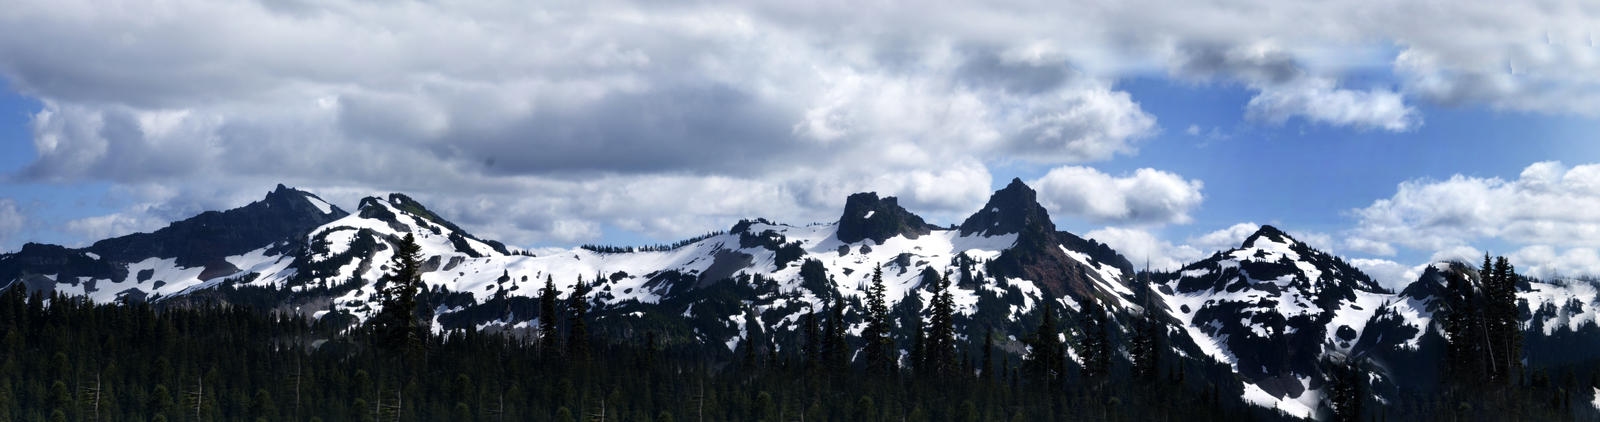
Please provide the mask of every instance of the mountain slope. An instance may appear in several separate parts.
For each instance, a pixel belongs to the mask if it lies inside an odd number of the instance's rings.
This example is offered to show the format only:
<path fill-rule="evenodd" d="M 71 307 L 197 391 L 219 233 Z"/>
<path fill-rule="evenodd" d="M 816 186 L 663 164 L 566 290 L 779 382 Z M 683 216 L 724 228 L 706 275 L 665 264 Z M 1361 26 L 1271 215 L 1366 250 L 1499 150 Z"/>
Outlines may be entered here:
<path fill-rule="evenodd" d="M 804 315 L 843 301 L 847 328 L 853 334 L 863 328 L 861 305 L 872 272 L 881 266 L 898 338 L 910 338 L 909 319 L 924 318 L 934 280 L 949 277 L 957 315 L 954 327 L 966 353 L 977 353 L 987 335 L 1003 353 L 1023 356 L 1044 304 L 1059 311 L 1068 358 L 1076 365 L 1087 309 L 1104 309 L 1115 368 L 1127 368 L 1128 341 L 1139 318 L 1151 316 L 1177 365 L 1205 375 L 1216 391 L 1295 416 L 1316 416 L 1325 390 L 1325 360 L 1350 359 L 1368 362 L 1374 398 L 1385 400 L 1435 384 L 1443 339 L 1433 319 L 1450 282 L 1477 278 L 1476 270 L 1463 264 L 1436 263 L 1401 293 L 1388 292 L 1342 259 L 1315 249 L 1268 225 L 1233 247 L 1166 274 L 1136 274 L 1128 260 L 1106 245 L 1057 229 L 1032 189 L 1015 179 L 957 227 L 940 228 L 898 205 L 898 200 L 868 192 L 850 195 L 837 222 L 793 226 L 761 219 L 739 221 L 728 230 L 655 248 L 580 247 L 534 256 L 474 235 L 404 194 L 363 198 L 352 215 L 307 193 L 280 186 L 262 200 L 233 210 L 205 213 L 154 232 L 108 239 L 80 249 L 34 244 L 0 257 L 0 286 L 15 283 L 103 302 L 142 298 L 162 305 L 220 301 L 295 313 L 338 324 L 354 324 L 371 317 L 397 241 L 408 234 L 417 238 L 423 256 L 421 304 L 436 331 L 467 328 L 528 334 L 538 321 L 538 291 L 549 278 L 565 300 L 579 280 L 592 285 L 592 332 L 603 338 L 626 339 L 643 332 L 659 333 L 663 342 L 703 347 L 708 353 L 730 355 L 745 347 L 786 349 L 798 344 Z M 1522 282 L 1529 362 L 1576 362 L 1600 344 L 1595 284 L 1583 281 Z"/>
<path fill-rule="evenodd" d="M 261 200 L 227 211 L 209 211 L 149 233 L 137 233 L 99 241 L 86 248 L 74 249 L 50 245 L 28 244 L 16 253 L 0 255 L 0 285 L 16 282 L 26 283 L 35 290 L 58 290 L 70 294 L 87 296 L 97 301 L 108 302 L 127 295 L 136 300 L 151 295 L 174 295 L 213 280 L 265 271 L 280 264 L 306 246 L 304 234 L 312 228 L 348 215 L 345 211 L 324 201 L 315 195 L 280 185 Z"/>
<path fill-rule="evenodd" d="M 1208 356 L 1231 365 L 1247 384 L 1245 399 L 1295 415 L 1311 416 L 1318 405 L 1323 378 L 1317 362 L 1328 353 L 1349 353 L 1369 319 L 1390 297 L 1367 276 L 1336 257 L 1315 250 L 1271 226 L 1263 226 L 1236 248 L 1183 267 L 1178 274 L 1157 287 L 1169 311 Z"/>

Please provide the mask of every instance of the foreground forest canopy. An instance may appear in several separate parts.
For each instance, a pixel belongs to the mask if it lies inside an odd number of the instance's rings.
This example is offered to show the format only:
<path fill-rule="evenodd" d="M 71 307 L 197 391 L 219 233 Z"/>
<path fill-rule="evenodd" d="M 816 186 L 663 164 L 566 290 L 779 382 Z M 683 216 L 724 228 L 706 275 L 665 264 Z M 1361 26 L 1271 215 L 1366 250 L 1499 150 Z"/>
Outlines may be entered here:
<path fill-rule="evenodd" d="M 524 421 L 868 421 L 1273 420 L 1287 417 L 1236 401 L 1237 392 L 1209 380 L 1230 376 L 1229 369 L 1165 354 L 1160 332 L 1137 326 L 1125 359 L 1115 359 L 1105 337 L 1090 336 L 1075 349 L 1104 356 L 1079 356 L 1082 365 L 1069 365 L 1058 336 L 1068 330 L 1046 305 L 1025 358 L 1017 362 L 994 350 L 993 342 L 957 346 L 950 334 L 948 293 L 935 293 L 930 324 L 901 339 L 886 333 L 881 297 L 868 297 L 866 342 L 849 343 L 841 324 L 842 306 L 808 315 L 801 342 L 774 348 L 772 338 L 747 338 L 732 358 L 647 331 L 610 342 L 587 334 L 586 300 L 557 301 L 553 283 L 542 293 L 540 336 L 516 337 L 464 329 L 435 334 L 421 323 L 430 299 L 418 282 L 414 243 L 404 240 L 382 294 L 379 317 L 351 330 L 336 322 L 277 316 L 249 307 L 199 305 L 158 309 L 142 303 L 103 305 L 61 295 L 50 297 L 13 287 L 0 295 L 0 420 L 39 421 Z M 1432 396 L 1406 396 L 1406 403 L 1370 403 L 1355 360 L 1333 365 L 1328 417 L 1340 420 L 1566 420 L 1595 415 L 1572 413 L 1579 389 L 1594 382 L 1573 375 L 1594 373 L 1590 366 L 1528 372 L 1481 359 L 1490 350 L 1457 341 L 1447 351 L 1445 384 Z M 1503 328 L 1494 296 L 1461 297 L 1483 312 L 1462 313 L 1446 322 L 1457 338 L 1488 346 Z M 1492 288 L 1515 276 L 1486 262 Z M 1104 321 L 1083 321 L 1103 333 Z"/>

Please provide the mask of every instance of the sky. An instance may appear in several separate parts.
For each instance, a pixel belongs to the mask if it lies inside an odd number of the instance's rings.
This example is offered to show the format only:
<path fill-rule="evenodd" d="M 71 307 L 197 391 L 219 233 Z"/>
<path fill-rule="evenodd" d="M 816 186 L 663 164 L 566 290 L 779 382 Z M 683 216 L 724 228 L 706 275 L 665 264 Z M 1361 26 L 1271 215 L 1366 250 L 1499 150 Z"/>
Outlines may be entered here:
<path fill-rule="evenodd" d="M 525 247 L 671 242 L 757 217 L 798 224 L 835 221 L 849 192 L 876 191 L 939 224 L 958 223 L 1014 177 L 1036 188 L 1059 227 L 1110 244 L 1134 261 L 1169 269 L 1236 245 L 1262 223 L 1276 225 L 1312 246 L 1344 256 L 1388 286 L 1404 286 L 1428 262 L 1505 254 L 1525 273 L 1547 278 L 1600 276 L 1600 84 L 1600 5 L 1581 2 L 1411 1 L 1283 2 L 1262 1 L 992 2 L 654 2 L 368 1 L 20 0 L 0 13 L 0 251 L 34 241 L 78 246 L 257 200 L 279 183 L 300 187 L 351 210 L 362 196 L 403 191 L 478 235 Z"/>

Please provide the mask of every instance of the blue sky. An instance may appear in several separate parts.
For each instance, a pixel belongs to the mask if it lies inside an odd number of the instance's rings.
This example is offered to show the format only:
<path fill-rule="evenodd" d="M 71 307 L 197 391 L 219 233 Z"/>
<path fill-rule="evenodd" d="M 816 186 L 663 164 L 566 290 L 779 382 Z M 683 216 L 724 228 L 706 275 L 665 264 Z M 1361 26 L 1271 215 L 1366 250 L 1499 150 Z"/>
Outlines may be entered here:
<path fill-rule="evenodd" d="M 1591 31 L 1600 20 L 1574 11 L 1470 1 L 1443 12 L 1424 3 L 1251 5 L 1231 8 L 1152 0 L 1148 4 L 1078 5 L 1066 2 L 995 7 L 958 2 L 918 10 L 860 9 L 842 3 L 795 9 L 786 3 L 656 5 L 631 2 L 529 6 L 490 1 L 473 8 L 339 1 L 285 8 L 281 3 L 189 4 L 164 14 L 95 13 L 60 2 L 23 2 L 0 22 L 30 37 L 0 37 L 0 250 L 38 241 L 73 245 L 157 227 L 202 211 L 243 205 L 281 183 L 305 188 L 349 209 L 361 196 L 405 191 L 479 234 L 530 247 L 671 241 L 758 216 L 799 223 L 833 220 L 848 192 L 878 190 L 938 223 L 956 223 L 1014 176 L 1035 185 L 1060 226 L 1170 267 L 1239 241 L 1251 223 L 1277 225 L 1317 246 L 1343 254 L 1392 285 L 1404 281 L 1426 262 L 1492 251 L 1541 276 L 1600 275 L 1600 198 L 1600 146 L 1592 139 L 1600 126 L 1600 54 Z"/>

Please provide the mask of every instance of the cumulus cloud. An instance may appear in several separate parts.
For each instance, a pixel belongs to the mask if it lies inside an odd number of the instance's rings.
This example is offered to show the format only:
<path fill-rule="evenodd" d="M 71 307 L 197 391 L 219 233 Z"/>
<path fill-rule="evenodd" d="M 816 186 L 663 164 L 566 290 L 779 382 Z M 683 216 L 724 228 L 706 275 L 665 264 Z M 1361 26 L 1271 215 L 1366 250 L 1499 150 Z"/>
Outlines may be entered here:
<path fill-rule="evenodd" d="M 1415 266 L 1408 266 L 1391 260 L 1358 258 L 1347 261 L 1386 288 L 1397 291 L 1401 290 L 1406 286 L 1420 278 L 1421 272 L 1427 264 Z"/>
<path fill-rule="evenodd" d="M 1148 168 L 1140 169 L 1130 175 L 1119 177 L 1106 174 L 1092 168 L 1075 166 L 1064 166 L 1053 169 L 1042 177 L 1029 184 L 1038 191 L 1041 203 L 1053 213 L 1079 217 L 1097 223 L 1156 225 L 1172 223 L 1184 224 L 1191 221 L 1190 212 L 1201 204 L 1203 183 L 1198 180 L 1190 180 L 1176 174 Z"/>
<path fill-rule="evenodd" d="M 0 198 L 0 248 L 7 249 L 11 248 L 16 240 L 16 236 L 20 233 L 27 223 L 26 215 L 23 213 L 15 200 L 10 198 Z"/>
<path fill-rule="evenodd" d="M 1247 117 L 1275 124 L 1282 124 L 1292 117 L 1301 116 L 1311 121 L 1337 126 L 1351 126 L 1364 129 L 1373 128 L 1396 132 L 1406 131 L 1421 124 L 1420 114 L 1415 108 L 1406 104 L 1400 93 L 1378 89 L 1360 91 L 1337 88 L 1330 79 L 1314 78 L 1264 89 L 1247 103 Z"/>
<path fill-rule="evenodd" d="M 1248 236 L 1259 230 L 1260 225 L 1253 222 L 1241 222 L 1231 226 L 1188 239 L 1188 243 L 1206 251 L 1218 251 L 1231 249 L 1239 247 Z"/>
<path fill-rule="evenodd" d="M 800 221 L 832 218 L 847 192 L 873 189 L 900 196 L 921 213 L 968 211 L 984 200 L 994 162 L 1021 160 L 1044 166 L 1088 163 L 1135 154 L 1161 127 L 1117 82 L 1124 77 L 1169 71 L 1198 79 L 1238 81 L 1259 92 L 1243 113 L 1270 124 L 1299 117 L 1321 124 L 1404 131 L 1422 122 L 1410 104 L 1412 97 L 1515 109 L 1592 113 L 1600 95 L 1594 51 L 1573 40 L 1596 22 L 1560 9 L 1475 1 L 1440 10 L 1407 4 L 1281 3 L 1223 8 L 1196 2 L 1143 1 L 1086 7 L 1078 4 L 952 4 L 912 11 L 841 4 L 588 2 L 530 5 L 524 3 L 216 2 L 180 0 L 155 8 L 141 2 L 63 0 L 8 3 L 0 24 L 27 37 L 0 38 L 0 70 L 9 88 L 43 103 L 30 123 L 37 158 L 14 176 L 24 181 L 170 187 L 178 191 L 163 208 L 128 199 L 121 217 L 79 222 L 82 233 L 119 232 L 173 212 L 237 199 L 279 181 L 323 192 L 405 191 L 461 216 L 465 225 L 516 242 L 592 238 L 606 225 L 666 236 L 693 235 L 727 214 L 748 213 Z M 1146 225 L 1187 221 L 1192 204 L 1179 201 L 1147 204 L 1131 200 L 1084 215 L 1106 223 Z M 1403 76 L 1400 87 L 1353 87 L 1342 75 L 1388 67 Z M 687 188 L 682 197 L 634 202 L 599 199 L 644 195 Z M 729 212 L 689 204 L 695 200 L 731 206 Z"/>
<path fill-rule="evenodd" d="M 1116 250 L 1138 266 L 1144 264 L 1147 260 L 1152 270 L 1175 270 L 1202 257 L 1204 252 L 1189 245 L 1177 245 L 1161 239 L 1148 231 L 1138 229 L 1114 227 L 1106 227 L 1085 233 L 1085 237 L 1104 243 Z"/>
<path fill-rule="evenodd" d="M 1518 273 L 1548 280 L 1554 280 L 1581 276 L 1592 277 L 1600 274 L 1600 251 L 1589 247 L 1570 248 L 1563 250 L 1543 245 L 1535 245 L 1522 248 L 1508 255 L 1508 259 L 1515 265 Z"/>
<path fill-rule="evenodd" d="M 1260 229 L 1261 225 L 1253 222 L 1241 222 L 1231 226 L 1187 239 L 1187 243 L 1208 251 L 1226 250 L 1239 247 L 1245 239 Z M 1334 246 L 1333 236 L 1320 232 L 1296 230 L 1278 227 L 1295 239 L 1312 247 L 1327 251 L 1331 250 Z"/>
<path fill-rule="evenodd" d="M 1393 245 L 1383 242 L 1362 238 L 1347 238 L 1344 242 L 1345 247 L 1355 251 L 1380 256 L 1394 256 L 1397 252 Z"/>
<path fill-rule="evenodd" d="M 1429 258 L 1429 262 L 1457 262 L 1471 264 L 1475 264 L 1480 263 L 1484 253 L 1477 249 L 1470 246 L 1462 245 L 1458 245 L 1435 251 Z"/>
<path fill-rule="evenodd" d="M 1438 250 L 1491 238 L 1527 245 L 1533 244 L 1594 247 L 1600 244 L 1600 207 L 1600 164 L 1587 164 L 1568 168 L 1557 161 L 1531 164 L 1514 180 L 1457 175 L 1445 180 L 1414 180 L 1401 183 L 1394 195 L 1352 212 L 1359 220 L 1353 236 L 1377 246 L 1396 244 L 1423 250 Z"/>
<path fill-rule="evenodd" d="M 64 227 L 65 231 L 88 241 L 125 235 L 138 232 L 150 232 L 165 226 L 169 221 L 164 220 L 137 213 L 117 213 L 98 216 L 81 218 L 68 221 Z"/>
<path fill-rule="evenodd" d="M 1292 55 L 1273 43 L 1260 42 L 1229 47 L 1214 45 L 1193 45 L 1180 48 L 1174 58 L 1173 72 L 1181 76 L 1204 79 L 1220 78 L 1239 81 L 1258 92 L 1246 105 L 1246 118 L 1280 126 L 1293 117 L 1300 117 L 1312 122 L 1336 126 L 1348 126 L 1360 129 L 1379 129 L 1395 132 L 1407 131 L 1421 124 L 1420 112 L 1406 104 L 1402 94 L 1388 89 L 1353 90 L 1339 87 L 1335 79 L 1313 74 Z M 1198 128 L 1191 128 L 1191 134 L 1198 134 Z"/>

